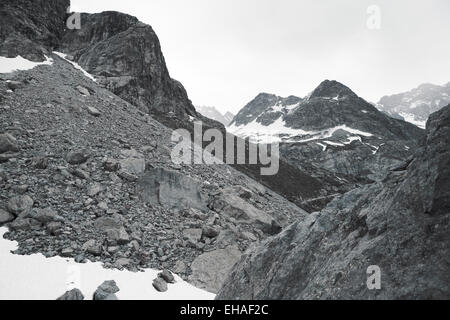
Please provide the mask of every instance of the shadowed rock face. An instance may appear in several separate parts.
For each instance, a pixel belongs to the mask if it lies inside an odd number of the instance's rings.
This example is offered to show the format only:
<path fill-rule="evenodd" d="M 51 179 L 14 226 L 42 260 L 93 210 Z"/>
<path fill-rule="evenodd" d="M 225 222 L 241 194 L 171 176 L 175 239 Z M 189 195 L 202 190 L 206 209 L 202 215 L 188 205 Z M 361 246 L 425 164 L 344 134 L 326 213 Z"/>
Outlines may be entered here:
<path fill-rule="evenodd" d="M 323 210 L 293 224 L 277 236 L 266 241 L 258 248 L 246 254 L 236 266 L 218 295 L 218 299 L 450 299 L 450 178 L 450 105 L 432 115 L 428 123 L 427 136 L 411 163 L 406 168 L 393 171 L 385 181 L 352 191 L 332 202 Z M 381 267 L 381 290 L 367 290 L 367 268 L 372 265 Z"/>
<path fill-rule="evenodd" d="M 70 4 L 70 0 L 37 0 L 33 1 L 23 0 L 2 0 L 0 4 L 0 55 L 8 57 L 16 57 L 20 55 L 25 58 L 33 61 L 40 62 L 45 60 L 44 55 L 49 56 L 53 48 L 57 47 L 66 27 L 66 11 Z"/>
<path fill-rule="evenodd" d="M 73 56 L 76 61 L 99 80 L 102 85 L 125 100 L 137 106 L 142 110 L 158 117 L 164 118 L 169 115 L 188 121 L 190 116 L 197 117 L 198 115 L 187 95 L 186 91 L 178 81 L 171 79 L 165 63 L 159 40 L 152 27 L 140 22 L 134 17 L 116 12 L 105 12 L 97 14 L 82 14 L 81 19 L 82 26 L 81 30 L 68 30 L 63 39 L 60 50 Z"/>

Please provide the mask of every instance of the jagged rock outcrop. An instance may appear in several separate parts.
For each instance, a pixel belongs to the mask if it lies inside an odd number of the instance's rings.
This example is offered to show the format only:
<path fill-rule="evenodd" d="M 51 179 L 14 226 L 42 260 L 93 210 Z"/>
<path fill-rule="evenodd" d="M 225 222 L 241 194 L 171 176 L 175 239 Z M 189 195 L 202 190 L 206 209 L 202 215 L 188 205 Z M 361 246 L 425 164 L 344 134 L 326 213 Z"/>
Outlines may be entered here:
<path fill-rule="evenodd" d="M 450 105 L 431 116 L 427 128 L 427 135 L 412 161 L 404 167 L 391 172 L 385 181 L 355 190 L 332 202 L 323 210 L 293 224 L 276 237 L 269 239 L 256 249 L 246 253 L 233 270 L 218 295 L 218 299 L 450 299 L 450 293 L 450 168 Z M 367 268 L 375 265 L 381 269 L 381 290 L 369 290 L 367 286 Z"/>
<path fill-rule="evenodd" d="M 96 14 L 81 14 L 82 30 L 67 30 L 60 46 L 60 50 L 72 56 L 74 60 L 90 73 L 95 76 L 99 83 L 125 100 L 138 107 L 143 111 L 152 115 L 168 125 L 176 126 L 180 122 L 189 123 L 191 118 L 199 118 L 207 124 L 213 126 L 222 127 L 217 123 L 211 121 L 197 113 L 181 83 L 171 78 L 168 71 L 158 38 L 151 26 L 144 24 L 134 17 L 122 13 L 109 11 Z"/>
<path fill-rule="evenodd" d="M 11 57 L 21 56 L 29 60 L 37 62 L 41 62 L 45 60 L 44 55 L 50 56 L 53 49 L 58 46 L 66 28 L 66 24 L 67 10 L 70 5 L 70 0 L 37 0 L 33 1 L 23 0 L 2 0 L 0 3 L 0 56 Z"/>

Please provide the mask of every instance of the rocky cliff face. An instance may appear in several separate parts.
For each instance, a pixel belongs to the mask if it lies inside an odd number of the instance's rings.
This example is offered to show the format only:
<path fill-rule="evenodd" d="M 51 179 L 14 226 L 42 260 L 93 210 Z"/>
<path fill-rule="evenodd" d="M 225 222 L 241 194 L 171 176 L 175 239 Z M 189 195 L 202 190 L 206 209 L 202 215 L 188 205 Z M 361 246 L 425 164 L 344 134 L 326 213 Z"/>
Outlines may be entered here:
<path fill-rule="evenodd" d="M 424 84 L 408 92 L 383 97 L 377 105 L 378 109 L 392 116 L 412 123 L 424 129 L 429 115 L 439 110 L 450 103 L 450 83 L 442 86 L 430 84 Z"/>
<path fill-rule="evenodd" d="M 15 57 L 19 55 L 31 61 L 40 62 L 45 60 L 44 55 L 50 56 L 53 48 L 58 46 L 66 28 L 66 11 L 70 4 L 70 0 L 38 0 L 34 1 L 20 0 L 2 0 L 0 4 L 0 55 L 7 57 Z"/>
<path fill-rule="evenodd" d="M 223 127 L 218 123 L 213 122 L 197 113 L 181 83 L 171 78 L 167 69 L 164 58 L 158 38 L 151 26 L 147 25 L 128 15 L 116 12 L 105 12 L 97 14 L 81 14 L 82 28 L 79 30 L 68 30 L 65 34 L 59 49 L 70 56 L 90 73 L 94 75 L 100 84 L 120 97 L 138 107 L 143 111 L 152 115 L 162 122 L 176 129 L 194 118 L 204 121 L 205 125 Z"/>
<path fill-rule="evenodd" d="M 448 258 L 450 250 L 450 181 L 449 177 L 450 151 L 450 105 L 442 110 L 432 115 L 428 123 L 426 138 L 409 165 L 391 172 L 385 181 L 352 191 L 331 203 L 323 210 L 293 224 L 277 236 L 264 242 L 260 247 L 247 253 L 235 267 L 219 294 L 218 299 L 450 299 L 450 262 Z M 367 268 L 374 265 L 381 269 L 381 290 L 369 290 L 367 286 Z"/>

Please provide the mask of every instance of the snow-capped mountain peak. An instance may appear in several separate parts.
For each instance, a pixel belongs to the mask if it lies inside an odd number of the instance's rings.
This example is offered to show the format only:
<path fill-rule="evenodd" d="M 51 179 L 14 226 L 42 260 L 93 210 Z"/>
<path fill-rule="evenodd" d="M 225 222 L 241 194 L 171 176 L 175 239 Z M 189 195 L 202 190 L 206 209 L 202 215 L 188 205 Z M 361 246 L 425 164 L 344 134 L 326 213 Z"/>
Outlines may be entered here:
<path fill-rule="evenodd" d="M 378 109 L 396 118 L 403 119 L 408 122 L 412 123 L 421 128 L 425 128 L 429 115 L 444 107 L 450 103 L 450 82 L 442 86 L 426 83 L 408 92 L 383 97 L 377 105 L 376 105 Z"/>

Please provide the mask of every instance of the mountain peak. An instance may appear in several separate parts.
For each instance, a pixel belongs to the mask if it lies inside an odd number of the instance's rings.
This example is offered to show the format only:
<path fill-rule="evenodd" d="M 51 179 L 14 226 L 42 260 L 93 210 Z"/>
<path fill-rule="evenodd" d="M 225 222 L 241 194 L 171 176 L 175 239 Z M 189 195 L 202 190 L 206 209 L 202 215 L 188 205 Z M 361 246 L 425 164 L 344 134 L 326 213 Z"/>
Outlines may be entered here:
<path fill-rule="evenodd" d="M 311 95 L 311 98 L 332 98 L 346 96 L 357 96 L 351 89 L 344 85 L 334 80 L 325 80 L 315 89 Z"/>

